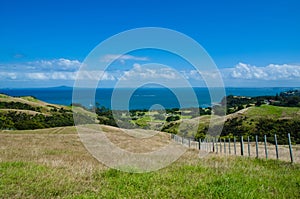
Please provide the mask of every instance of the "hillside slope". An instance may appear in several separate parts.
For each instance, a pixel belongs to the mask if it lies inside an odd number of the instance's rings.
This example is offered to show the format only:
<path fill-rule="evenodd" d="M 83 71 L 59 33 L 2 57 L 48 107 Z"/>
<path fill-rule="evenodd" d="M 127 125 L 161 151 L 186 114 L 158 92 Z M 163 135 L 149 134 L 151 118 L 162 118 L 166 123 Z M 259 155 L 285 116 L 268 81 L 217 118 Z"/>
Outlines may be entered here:
<path fill-rule="evenodd" d="M 82 144 L 74 126 L 33 130 L 26 130 L 0 131 L 0 198 L 299 198 L 300 170 L 299 164 L 292 164 L 284 162 L 271 160 L 265 160 L 232 156 L 223 156 L 212 153 L 203 158 L 199 158 L 197 150 L 189 150 L 176 161 L 167 167 L 158 171 L 140 174 L 128 173 L 108 168 L 93 157 Z M 101 126 L 109 138 L 119 147 L 129 151 L 140 153 L 151 150 L 153 146 L 162 147 L 168 139 L 167 134 L 158 134 L 153 138 L 140 140 L 134 144 L 132 139 L 127 141 L 128 134 L 121 134 L 119 129 L 107 126 Z"/>
<path fill-rule="evenodd" d="M 95 123 L 96 119 L 95 114 L 89 112 L 80 107 L 76 107 L 57 105 L 44 102 L 30 96 L 22 97 L 12 97 L 4 94 L 0 94 L 0 129 L 17 129 L 21 130 L 30 129 L 36 129 L 54 127 L 66 126 L 70 126 L 74 125 L 73 115 L 75 115 L 78 123 Z"/>

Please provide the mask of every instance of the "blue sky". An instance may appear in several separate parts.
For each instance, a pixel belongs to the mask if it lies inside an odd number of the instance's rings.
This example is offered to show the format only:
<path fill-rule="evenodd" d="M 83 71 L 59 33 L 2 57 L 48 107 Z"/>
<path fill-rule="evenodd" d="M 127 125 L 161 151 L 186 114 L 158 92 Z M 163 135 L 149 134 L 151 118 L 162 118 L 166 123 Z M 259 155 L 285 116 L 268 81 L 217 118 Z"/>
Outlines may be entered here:
<path fill-rule="evenodd" d="M 260 86 L 289 86 L 300 87 L 300 4 L 298 0 L 271 1 L 267 0 L 223 1 L 212 0 L 208 1 L 195 0 L 187 1 L 156 0 L 142 1 L 134 0 L 122 1 L 93 1 L 89 0 L 67 1 L 47 0 L 41 1 L 1 0 L 0 5 L 0 87 L 43 87 L 65 85 L 72 86 L 77 72 L 88 53 L 102 41 L 120 32 L 134 28 L 147 27 L 160 27 L 169 28 L 183 33 L 194 39 L 202 45 L 210 55 L 220 70 L 226 86 L 245 86 L 249 87 Z M 154 61 L 170 65 L 180 72 L 196 86 L 202 86 L 198 77 L 194 77 L 193 70 L 183 63 L 174 61 L 171 56 L 164 53 L 142 51 L 134 53 L 115 62 L 110 71 L 106 72 L 105 81 L 107 86 L 113 85 L 123 73 L 130 69 L 135 70 L 139 65 Z"/>

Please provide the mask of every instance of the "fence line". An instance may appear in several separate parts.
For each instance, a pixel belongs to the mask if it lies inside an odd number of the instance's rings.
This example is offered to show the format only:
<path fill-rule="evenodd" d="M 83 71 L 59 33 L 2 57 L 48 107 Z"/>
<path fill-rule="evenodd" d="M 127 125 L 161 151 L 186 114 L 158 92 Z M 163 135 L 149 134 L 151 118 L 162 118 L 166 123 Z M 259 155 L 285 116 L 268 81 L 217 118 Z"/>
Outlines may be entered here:
<path fill-rule="evenodd" d="M 280 156 L 280 150 L 287 149 L 283 146 L 278 145 L 277 140 L 277 136 L 275 133 L 274 137 L 275 147 L 268 146 L 267 137 L 265 134 L 263 137 L 263 144 L 259 144 L 259 138 L 256 134 L 254 143 L 252 142 L 250 137 L 245 138 L 247 142 L 247 153 L 245 154 L 244 144 L 244 140 L 243 136 L 239 136 L 240 142 L 236 142 L 238 137 L 233 137 L 233 154 L 232 149 L 231 139 L 227 138 L 213 137 L 195 140 L 189 137 L 185 137 L 173 134 L 171 134 L 171 139 L 177 143 L 179 143 L 189 148 L 192 148 L 209 152 L 219 153 L 224 154 L 246 156 L 250 157 L 252 156 L 257 158 L 262 157 L 268 159 L 272 154 L 275 159 L 279 160 L 280 158 L 284 158 L 286 154 L 285 155 L 281 154 Z M 292 145 L 290 134 L 287 135 L 288 148 L 290 160 L 293 164 L 294 160 Z M 240 147 L 240 154 L 237 153 L 237 148 Z M 253 146 L 254 150 L 250 150 Z"/>

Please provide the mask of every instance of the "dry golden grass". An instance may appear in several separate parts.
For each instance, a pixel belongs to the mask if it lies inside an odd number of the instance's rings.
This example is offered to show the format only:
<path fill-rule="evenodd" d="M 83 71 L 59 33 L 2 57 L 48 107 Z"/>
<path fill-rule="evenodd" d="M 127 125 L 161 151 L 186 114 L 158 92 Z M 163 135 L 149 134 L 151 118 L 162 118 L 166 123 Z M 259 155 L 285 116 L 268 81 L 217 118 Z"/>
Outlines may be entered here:
<path fill-rule="evenodd" d="M 145 153 L 157 150 L 165 146 L 170 143 L 170 135 L 162 132 L 150 132 L 147 130 L 140 130 L 142 129 L 134 130 L 136 129 L 130 130 L 123 130 L 118 128 L 106 126 L 102 126 L 102 128 L 109 140 L 117 146 L 125 150 L 130 152 L 141 153 Z M 149 138 L 141 138 L 142 134 L 147 134 L 148 132 L 154 135 Z M 137 135 L 133 134 L 136 133 Z"/>
<path fill-rule="evenodd" d="M 57 128 L 27 131 L 20 131 L 19 135 L 16 131 L 9 132 L 3 130 L 0 134 L 0 161 L 4 162 L 7 161 L 24 161 L 40 163 L 49 166 L 56 167 L 79 171 L 96 168 L 106 168 L 97 161 L 88 153 L 78 137 L 76 130 L 72 127 L 62 128 Z"/>
<path fill-rule="evenodd" d="M 78 135 L 75 127 L 57 127 L 59 128 L 42 129 L 36 130 L 10 131 L 6 130 L 0 131 L 0 161 L 30 161 L 56 167 L 63 167 L 67 169 L 79 171 L 90 170 L 101 168 L 107 168 L 92 157 L 81 142 Z M 137 138 L 117 128 L 103 125 L 88 125 L 88 128 L 95 129 L 101 129 L 109 139 L 113 143 L 118 147 L 131 152 L 142 153 L 153 151 L 167 145 L 170 141 L 169 134 L 160 132 L 149 138 Z M 181 162 L 190 163 L 197 162 L 199 158 L 198 146 L 197 142 L 191 142 L 191 149 L 186 152 L 178 161 Z M 224 153 L 224 146 L 222 142 L 222 152 L 220 152 L 220 146 L 218 143 L 218 154 L 206 153 L 205 150 L 200 151 L 201 161 L 205 161 L 211 157 L 216 157 L 225 155 L 229 158 L 234 158 L 234 152 L 233 143 L 231 143 L 231 156 L 229 153 L 228 143 L 226 143 L 226 153 Z M 289 150 L 288 146 L 279 146 L 279 159 L 285 161 L 290 161 Z M 293 146 L 294 161 L 300 163 L 300 146 Z M 268 144 L 268 151 L 269 159 L 276 159 L 274 145 Z M 265 158 L 264 146 L 261 142 L 259 145 L 259 158 Z M 254 158 L 256 156 L 255 143 L 251 143 L 250 156 Z M 244 156 L 248 157 L 248 148 L 247 143 L 244 143 Z M 240 156 L 240 145 L 237 141 L 237 155 Z M 189 142 L 185 141 L 185 145 L 187 146 Z"/>
<path fill-rule="evenodd" d="M 86 149 L 82 143 L 78 135 L 75 127 L 60 127 L 56 128 L 31 130 L 4 130 L 0 131 L 0 162 L 15 161 L 22 161 L 33 162 L 57 168 L 64 168 L 71 171 L 81 172 L 85 172 L 87 169 L 92 171 L 96 169 L 104 169 L 106 167 L 95 159 Z M 165 146 L 170 142 L 170 138 L 169 134 L 158 132 L 149 138 L 141 138 L 132 136 L 134 131 L 138 132 L 139 137 L 143 133 L 149 132 L 145 130 L 132 130 L 129 134 L 118 128 L 101 125 L 87 125 L 83 128 L 89 132 L 94 129 L 101 129 L 110 141 L 118 147 L 127 151 L 137 153 L 145 153 L 157 150 Z"/>

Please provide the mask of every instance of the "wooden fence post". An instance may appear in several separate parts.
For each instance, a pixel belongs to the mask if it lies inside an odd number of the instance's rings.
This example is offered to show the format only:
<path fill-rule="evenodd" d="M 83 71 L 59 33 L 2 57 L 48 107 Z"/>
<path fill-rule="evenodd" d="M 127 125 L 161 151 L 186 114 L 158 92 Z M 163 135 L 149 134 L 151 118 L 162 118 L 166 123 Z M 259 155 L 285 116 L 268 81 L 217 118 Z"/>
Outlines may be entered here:
<path fill-rule="evenodd" d="M 248 142 L 248 155 L 250 158 L 250 140 L 249 135 L 247 140 Z"/>
<path fill-rule="evenodd" d="M 275 143 L 276 157 L 277 161 L 279 159 L 278 148 L 277 137 L 275 133 L 274 136 Z"/>
<path fill-rule="evenodd" d="M 234 153 L 236 156 L 236 137 L 234 137 Z"/>
<path fill-rule="evenodd" d="M 264 135 L 264 139 L 265 151 L 266 159 L 268 159 L 268 155 L 267 144 L 267 140 L 266 135 Z"/>
<path fill-rule="evenodd" d="M 259 157 L 258 152 L 258 136 L 256 134 L 255 138 L 256 142 L 256 158 L 258 158 Z"/>
<path fill-rule="evenodd" d="M 191 142 L 189 137 L 188 139 L 188 143 L 189 149 L 191 146 Z"/>
<path fill-rule="evenodd" d="M 222 153 L 222 147 L 221 142 L 221 138 L 219 139 L 220 149 L 220 153 Z"/>
<path fill-rule="evenodd" d="M 240 145 L 241 149 L 241 156 L 245 155 L 244 154 L 244 148 L 243 137 L 242 135 L 240 139 L 240 143 L 241 147 Z"/>
<path fill-rule="evenodd" d="M 207 151 L 210 152 L 210 141 L 211 140 L 207 139 Z"/>
<path fill-rule="evenodd" d="M 294 162 L 293 158 L 292 147 L 291 142 L 290 133 L 288 133 L 288 139 L 289 145 L 289 149 L 291 161 L 292 164 Z"/>
<path fill-rule="evenodd" d="M 231 150 L 230 141 L 230 136 L 228 141 L 229 143 L 229 154 L 231 154 Z"/>
<path fill-rule="evenodd" d="M 216 142 L 216 147 L 217 153 L 219 153 L 219 149 L 218 144 L 219 138 L 215 138 L 217 139 Z"/>
<path fill-rule="evenodd" d="M 224 138 L 224 154 L 226 154 L 226 138 Z"/>
<path fill-rule="evenodd" d="M 207 147 L 209 153 L 211 148 L 210 142 L 210 139 L 207 139 Z"/>
<path fill-rule="evenodd" d="M 198 143 L 198 149 L 201 150 L 201 138 L 199 138 Z"/>

